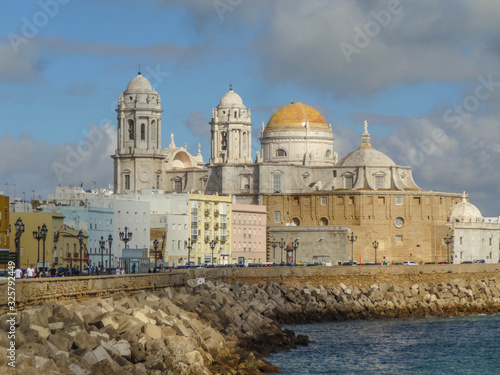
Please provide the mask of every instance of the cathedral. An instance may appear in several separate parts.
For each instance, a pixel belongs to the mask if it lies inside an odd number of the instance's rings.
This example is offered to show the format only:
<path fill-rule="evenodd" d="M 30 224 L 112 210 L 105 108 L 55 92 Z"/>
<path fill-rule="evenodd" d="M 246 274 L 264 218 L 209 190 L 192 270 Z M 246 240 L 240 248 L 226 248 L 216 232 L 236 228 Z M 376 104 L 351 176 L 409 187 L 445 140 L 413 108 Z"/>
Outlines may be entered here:
<path fill-rule="evenodd" d="M 332 127 L 317 110 L 301 102 L 293 102 L 277 110 L 260 130 L 260 150 L 252 157 L 252 122 L 250 109 L 245 106 L 241 97 L 231 87 L 211 113 L 211 153 L 208 163 L 203 160 L 199 145 L 197 155 L 191 155 L 185 146 L 176 146 L 173 133 L 167 148 L 163 149 L 161 142 L 161 98 L 148 81 L 140 73 L 129 82 L 126 90 L 119 96 L 117 112 L 118 130 L 118 145 L 114 155 L 114 189 L 117 194 L 133 193 L 145 189 L 159 189 L 165 192 L 202 192 L 209 194 L 231 195 L 236 203 L 266 205 L 269 231 L 267 261 L 273 261 L 278 257 L 270 247 L 280 238 L 288 242 L 300 237 L 300 248 L 296 252 L 296 260 L 306 261 L 319 255 L 327 255 L 333 263 L 347 261 L 400 263 L 409 260 L 420 262 L 437 262 L 447 260 L 448 249 L 444 239 L 451 229 L 447 225 L 450 209 L 462 200 L 461 194 L 421 190 L 413 180 L 411 166 L 399 166 L 389 157 L 372 147 L 366 121 L 358 149 L 340 159 L 334 149 L 334 137 Z M 351 233 L 350 245 L 346 238 Z"/>

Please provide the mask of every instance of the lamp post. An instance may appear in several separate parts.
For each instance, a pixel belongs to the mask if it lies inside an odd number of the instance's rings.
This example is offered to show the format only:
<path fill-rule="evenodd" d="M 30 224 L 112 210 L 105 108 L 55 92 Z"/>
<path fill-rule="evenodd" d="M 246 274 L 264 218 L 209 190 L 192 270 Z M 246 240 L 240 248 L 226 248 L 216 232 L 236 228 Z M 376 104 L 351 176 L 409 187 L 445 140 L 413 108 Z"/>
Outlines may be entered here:
<path fill-rule="evenodd" d="M 188 252 L 188 267 L 190 264 L 190 254 L 192 247 L 192 245 L 194 241 L 190 238 L 188 238 L 188 242 L 187 246 Z"/>
<path fill-rule="evenodd" d="M 299 246 L 299 241 L 297 238 L 296 240 L 292 242 L 292 244 L 294 251 L 294 263 L 296 263 L 296 253 L 297 249 Z"/>
<path fill-rule="evenodd" d="M 278 245 L 280 249 L 281 255 L 281 265 L 283 262 L 283 252 L 286 245 L 286 244 L 283 238 L 281 238 L 281 240 Z"/>
<path fill-rule="evenodd" d="M 447 246 L 447 254 L 448 264 L 451 264 L 450 257 L 450 245 L 453 241 L 454 238 L 453 235 L 447 234 L 444 240 Z"/>
<path fill-rule="evenodd" d="M 42 225 L 41 232 L 43 243 L 43 262 L 44 276 L 46 276 L 45 257 L 45 244 L 46 238 L 48 231 L 46 224 L 45 223 Z"/>
<path fill-rule="evenodd" d="M 39 225 L 37 231 L 33 231 L 33 238 L 38 241 L 38 249 L 37 262 L 37 266 L 40 261 L 40 240 L 42 239 L 41 228 Z"/>
<path fill-rule="evenodd" d="M 124 229 L 124 233 L 123 231 L 119 233 L 120 240 L 122 240 L 123 241 L 125 245 L 125 249 L 127 249 L 127 243 L 132 240 L 132 237 L 133 233 L 128 231 L 128 229 L 126 226 Z"/>
<path fill-rule="evenodd" d="M 101 256 L 101 261 L 100 266 L 102 270 L 103 264 L 103 256 L 105 248 L 105 244 L 106 242 L 103 237 L 102 235 L 101 238 L 99 241 L 99 245 Z"/>
<path fill-rule="evenodd" d="M 16 253 L 16 266 L 18 267 L 22 266 L 20 264 L 20 248 L 21 248 L 20 244 L 21 237 L 24 232 L 25 229 L 24 224 L 21 219 L 19 217 L 15 224 L 16 233 L 15 237 Z"/>
<path fill-rule="evenodd" d="M 77 238 L 79 242 L 80 264 L 80 273 L 82 270 L 82 257 L 83 241 L 84 235 L 82 230 L 80 230 L 77 236 Z"/>
<path fill-rule="evenodd" d="M 109 273 L 107 274 L 111 275 L 111 253 L 113 238 L 111 234 L 110 233 L 108 237 L 109 251 Z"/>
<path fill-rule="evenodd" d="M 352 247 L 351 250 L 351 265 L 355 264 L 354 263 L 353 252 L 354 242 L 357 240 L 357 236 L 354 236 L 353 232 L 351 232 L 351 236 L 347 235 L 348 242 L 350 242 Z"/>
<path fill-rule="evenodd" d="M 216 245 L 217 241 L 216 241 L 212 239 L 209 244 L 210 247 L 212 251 L 212 256 L 211 261 L 213 267 L 214 264 L 214 249 Z"/>
<path fill-rule="evenodd" d="M 375 252 L 375 264 L 377 264 L 377 249 L 379 245 L 378 241 L 373 241 L 372 244 L 374 248 Z"/>
<path fill-rule="evenodd" d="M 156 238 L 153 242 L 153 245 L 155 253 L 155 261 L 154 272 L 158 272 L 156 271 L 157 269 L 157 251 L 159 243 L 157 239 Z"/>
<path fill-rule="evenodd" d="M 275 253 L 275 249 L 278 245 L 278 242 L 273 239 L 273 240 L 270 244 L 270 245 L 273 249 L 273 262 L 274 264 L 276 260 Z"/>

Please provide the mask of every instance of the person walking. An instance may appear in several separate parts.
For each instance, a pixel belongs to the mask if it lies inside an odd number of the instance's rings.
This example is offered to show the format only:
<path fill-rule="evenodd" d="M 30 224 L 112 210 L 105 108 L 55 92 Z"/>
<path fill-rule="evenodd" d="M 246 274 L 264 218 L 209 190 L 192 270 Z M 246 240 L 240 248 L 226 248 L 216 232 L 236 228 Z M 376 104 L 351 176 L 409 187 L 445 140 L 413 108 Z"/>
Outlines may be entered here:
<path fill-rule="evenodd" d="M 41 278 L 41 272 L 39 267 L 37 267 L 35 271 L 34 277 L 37 278 Z"/>
<path fill-rule="evenodd" d="M 120 275 L 120 269 L 118 266 L 115 271 L 116 276 L 117 275 Z"/>
<path fill-rule="evenodd" d="M 15 271 L 15 278 L 17 279 L 21 279 L 23 276 L 23 272 L 21 268 L 19 266 Z"/>
<path fill-rule="evenodd" d="M 26 274 L 27 272 L 27 278 L 33 278 L 34 276 L 35 271 L 33 267 L 33 265 L 29 265 L 31 266 L 27 269 Z"/>

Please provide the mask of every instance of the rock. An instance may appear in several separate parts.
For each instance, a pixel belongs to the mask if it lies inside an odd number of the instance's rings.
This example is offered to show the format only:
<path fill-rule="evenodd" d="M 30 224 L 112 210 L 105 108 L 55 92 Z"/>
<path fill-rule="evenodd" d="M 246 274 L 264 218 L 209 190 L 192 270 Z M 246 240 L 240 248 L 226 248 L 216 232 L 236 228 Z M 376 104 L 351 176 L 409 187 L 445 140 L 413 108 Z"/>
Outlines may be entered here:
<path fill-rule="evenodd" d="M 161 327 L 149 323 L 144 325 L 144 334 L 148 336 L 149 338 L 154 339 L 161 339 L 162 337 L 162 332 Z"/>

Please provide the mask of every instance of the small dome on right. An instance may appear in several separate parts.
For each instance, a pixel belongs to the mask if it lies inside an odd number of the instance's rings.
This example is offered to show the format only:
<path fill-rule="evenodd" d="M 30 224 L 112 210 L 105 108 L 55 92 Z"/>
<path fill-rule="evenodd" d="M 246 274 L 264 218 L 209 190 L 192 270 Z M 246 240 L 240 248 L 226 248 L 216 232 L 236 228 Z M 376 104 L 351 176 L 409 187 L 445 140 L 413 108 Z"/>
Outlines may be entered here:
<path fill-rule="evenodd" d="M 451 208 L 449 215 L 449 222 L 480 222 L 485 221 L 479 209 L 474 205 L 468 202 L 467 203 L 465 191 L 462 197 L 462 201 L 457 204 Z"/>

